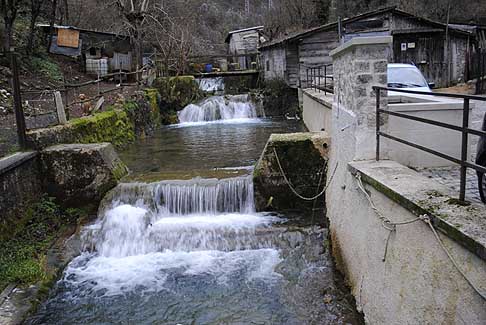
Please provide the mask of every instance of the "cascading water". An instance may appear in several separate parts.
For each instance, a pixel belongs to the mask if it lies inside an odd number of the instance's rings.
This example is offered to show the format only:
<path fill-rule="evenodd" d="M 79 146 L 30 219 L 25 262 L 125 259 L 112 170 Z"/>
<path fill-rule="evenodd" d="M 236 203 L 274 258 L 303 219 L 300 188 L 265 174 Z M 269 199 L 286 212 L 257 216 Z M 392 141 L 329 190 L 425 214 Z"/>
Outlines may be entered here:
<path fill-rule="evenodd" d="M 343 289 L 339 285 L 329 253 L 324 247 L 327 231 L 304 218 L 299 221 L 281 216 L 255 212 L 252 175 L 219 179 L 168 180 L 151 183 L 122 183 L 108 194 L 100 206 L 97 221 L 85 227 L 80 235 L 80 255 L 71 261 L 40 311 L 27 323 L 32 324 L 289 324 L 356 323 Z M 192 128 L 168 128 L 175 136 L 161 136 L 167 145 L 157 142 L 155 146 L 139 145 L 145 151 L 138 153 L 146 165 L 152 154 L 149 148 L 159 151 L 166 148 L 162 159 L 172 161 L 168 166 L 192 170 L 196 167 L 213 168 L 221 163 L 233 167 L 238 161 L 245 166 L 258 157 L 259 151 L 249 150 L 248 141 L 254 141 L 266 124 L 248 123 L 235 125 L 209 123 Z M 230 150 L 208 149 L 218 139 L 218 146 L 227 146 Z M 323 291 L 332 299 L 330 304 L 323 297 Z M 239 148 L 239 154 L 234 154 L 234 148 Z M 209 157 L 218 159 L 218 164 Z"/>
<path fill-rule="evenodd" d="M 220 77 L 216 78 L 208 78 L 196 79 L 196 81 L 199 85 L 200 89 L 205 92 L 212 93 L 217 93 L 224 92 L 225 89 L 224 78 Z"/>
<path fill-rule="evenodd" d="M 231 120 L 254 119 L 258 117 L 256 106 L 251 101 L 248 95 L 237 95 L 235 96 L 214 96 L 207 99 L 198 104 L 190 104 L 178 113 L 180 123 L 208 122 L 222 120 Z"/>

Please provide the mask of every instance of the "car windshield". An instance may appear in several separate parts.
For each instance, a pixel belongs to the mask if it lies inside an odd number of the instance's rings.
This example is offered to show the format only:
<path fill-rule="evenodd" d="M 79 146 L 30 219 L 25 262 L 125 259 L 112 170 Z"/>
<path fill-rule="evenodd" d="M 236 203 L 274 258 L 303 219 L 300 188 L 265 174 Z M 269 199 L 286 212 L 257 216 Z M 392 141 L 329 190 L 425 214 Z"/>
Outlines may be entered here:
<path fill-rule="evenodd" d="M 403 88 L 424 87 L 428 87 L 428 86 L 419 70 L 413 67 L 402 67 L 398 68 L 388 68 L 388 87 Z"/>

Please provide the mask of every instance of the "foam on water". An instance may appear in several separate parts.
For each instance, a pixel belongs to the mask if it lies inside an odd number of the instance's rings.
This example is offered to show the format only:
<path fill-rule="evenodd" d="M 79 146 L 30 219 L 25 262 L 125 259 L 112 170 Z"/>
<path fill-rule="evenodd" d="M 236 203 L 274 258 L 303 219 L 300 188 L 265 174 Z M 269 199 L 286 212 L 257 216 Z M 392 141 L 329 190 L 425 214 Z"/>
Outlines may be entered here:
<path fill-rule="evenodd" d="M 177 252 L 173 251 L 156 252 L 148 254 L 123 257 L 117 257 L 95 256 L 87 254 L 82 255 L 71 262 L 64 274 L 63 280 L 65 286 L 81 291 L 79 295 L 87 294 L 101 296 L 111 296 L 138 291 L 145 293 L 164 290 L 168 277 L 176 273 L 182 276 L 212 276 L 219 284 L 223 284 L 238 273 L 240 277 L 242 271 L 248 282 L 259 278 L 268 281 L 280 279 L 280 275 L 274 271 L 275 266 L 282 261 L 276 249 L 260 249 L 258 250 L 245 250 L 228 252 L 214 251 Z"/>
<path fill-rule="evenodd" d="M 85 228 L 83 237 L 87 251 L 72 262 L 66 270 L 63 280 L 65 285 L 77 288 L 84 292 L 96 292 L 101 295 L 116 295 L 135 290 L 150 291 L 162 290 L 167 279 L 173 272 L 185 275 L 210 275 L 222 283 L 235 272 L 243 272 L 249 281 L 256 278 L 273 279 L 279 277 L 273 270 L 280 261 L 279 252 L 273 248 L 271 239 L 258 240 L 257 230 L 269 229 L 273 223 L 281 221 L 278 217 L 255 213 L 253 198 L 253 185 L 250 176 L 220 180 L 212 179 L 196 179 L 188 181 L 168 181 L 150 184 L 123 184 L 118 186 L 108 199 L 112 201 L 100 211 L 100 217 L 96 223 Z"/>
<path fill-rule="evenodd" d="M 248 95 L 239 95 L 235 96 L 214 96 L 207 99 L 198 104 L 190 104 L 177 114 L 181 124 L 189 123 L 212 122 L 222 120 L 235 122 L 250 119 L 256 119 L 258 116 L 255 105 L 251 101 Z"/>
<path fill-rule="evenodd" d="M 225 89 L 224 79 L 221 77 L 217 77 L 219 78 L 208 78 L 196 79 L 196 81 L 199 85 L 200 89 L 206 92 L 223 92 Z"/>

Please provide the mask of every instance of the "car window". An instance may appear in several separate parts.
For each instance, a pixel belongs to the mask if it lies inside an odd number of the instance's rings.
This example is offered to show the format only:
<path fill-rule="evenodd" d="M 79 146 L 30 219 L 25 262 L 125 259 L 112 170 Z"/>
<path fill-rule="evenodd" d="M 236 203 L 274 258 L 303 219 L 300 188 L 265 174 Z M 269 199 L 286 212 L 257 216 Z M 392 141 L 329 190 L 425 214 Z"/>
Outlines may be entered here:
<path fill-rule="evenodd" d="M 411 67 L 410 68 L 406 67 L 402 67 L 398 68 L 388 68 L 388 83 L 390 87 L 399 87 L 403 88 L 420 87 L 428 87 L 428 86 L 424 78 L 418 69 Z"/>

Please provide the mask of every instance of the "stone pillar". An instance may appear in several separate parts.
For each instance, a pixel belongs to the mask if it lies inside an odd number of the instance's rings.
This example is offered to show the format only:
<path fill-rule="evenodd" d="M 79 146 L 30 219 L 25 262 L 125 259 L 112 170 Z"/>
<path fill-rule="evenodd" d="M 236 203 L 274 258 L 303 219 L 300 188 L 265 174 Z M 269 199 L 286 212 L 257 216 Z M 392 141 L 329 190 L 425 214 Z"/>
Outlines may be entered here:
<path fill-rule="evenodd" d="M 330 54 L 333 60 L 334 82 L 333 127 L 332 137 L 333 141 L 346 135 L 347 139 L 346 148 L 337 148 L 348 151 L 348 162 L 354 160 L 366 160 L 375 158 L 376 144 L 376 95 L 372 88 L 374 86 L 387 86 L 387 65 L 392 53 L 392 36 L 384 37 L 369 37 L 355 38 L 334 50 Z M 386 109 L 386 92 L 382 92 L 381 106 Z M 385 126 L 385 118 L 381 126 Z"/>
<path fill-rule="evenodd" d="M 344 243 L 352 242 L 357 239 L 347 237 L 347 230 L 355 225 L 353 217 L 356 213 L 354 209 L 356 200 L 362 199 L 362 193 L 358 193 L 356 180 L 349 170 L 348 163 L 358 160 L 370 160 L 375 159 L 376 133 L 376 117 L 375 113 L 376 99 L 372 86 L 377 85 L 383 86 L 387 84 L 387 65 L 391 50 L 392 37 L 368 37 L 353 39 L 330 53 L 333 59 L 334 83 L 334 96 L 332 112 L 331 143 L 331 151 L 327 179 L 332 179 L 326 194 L 326 206 L 334 256 L 338 267 L 346 276 L 355 297 L 359 296 L 360 285 L 347 268 L 347 261 L 353 257 L 348 256 L 349 246 L 343 247 Z M 361 303 L 358 298 L 357 305 L 359 311 L 362 307 Z"/>

